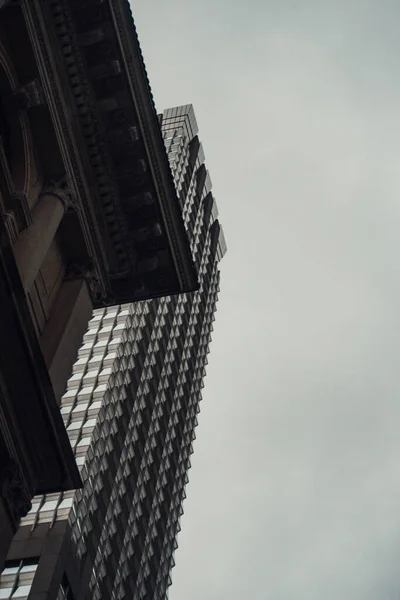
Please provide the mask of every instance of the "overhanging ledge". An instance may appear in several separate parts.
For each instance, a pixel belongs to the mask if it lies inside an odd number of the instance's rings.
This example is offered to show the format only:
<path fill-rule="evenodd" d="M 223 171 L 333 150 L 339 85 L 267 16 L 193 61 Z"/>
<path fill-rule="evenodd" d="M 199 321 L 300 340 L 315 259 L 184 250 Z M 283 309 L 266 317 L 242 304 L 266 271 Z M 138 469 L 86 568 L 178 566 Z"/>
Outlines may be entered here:
<path fill-rule="evenodd" d="M 42 38 L 34 41 L 40 53 L 49 55 L 51 49 L 55 77 L 62 72 L 66 85 L 62 87 L 63 100 L 58 107 L 71 106 L 75 117 L 73 122 L 58 110 L 58 119 L 64 121 L 63 135 L 72 139 L 77 158 L 76 164 L 85 165 L 84 173 L 76 171 L 68 174 L 75 189 L 90 189 L 91 193 L 80 196 L 81 216 L 96 239 L 96 247 L 102 249 L 95 258 L 94 280 L 102 271 L 106 290 L 102 297 L 92 297 L 95 306 L 128 302 L 198 290 L 198 281 L 182 216 L 132 16 L 126 0 L 83 3 L 79 0 L 59 0 L 43 1 L 33 0 L 23 6 L 32 19 L 43 28 Z M 54 86 L 47 85 L 50 94 L 55 94 Z M 84 184 L 78 180 L 84 176 Z M 53 75 L 47 71 L 46 78 Z"/>
<path fill-rule="evenodd" d="M 19 464 L 27 485 L 32 494 L 80 488 L 82 484 L 64 424 L 54 396 L 53 389 L 32 322 L 8 237 L 2 219 L 0 219 L 0 327 L 1 359 L 0 364 L 2 407 L 6 418 L 0 425 L 0 432 L 11 459 Z"/>

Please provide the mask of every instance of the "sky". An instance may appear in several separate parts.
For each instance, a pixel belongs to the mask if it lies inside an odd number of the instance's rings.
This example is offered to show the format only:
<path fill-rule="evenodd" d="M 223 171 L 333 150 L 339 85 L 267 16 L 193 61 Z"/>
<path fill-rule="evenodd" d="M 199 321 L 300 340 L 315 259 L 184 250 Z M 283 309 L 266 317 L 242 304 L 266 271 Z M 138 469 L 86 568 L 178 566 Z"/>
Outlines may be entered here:
<path fill-rule="evenodd" d="M 400 80 L 398 68 L 400 7 L 398 0 L 134 0 L 132 7 L 157 108 L 193 103 L 229 251 L 221 263 L 221 289 L 198 428 L 169 600 L 400 600 L 400 338 Z"/>

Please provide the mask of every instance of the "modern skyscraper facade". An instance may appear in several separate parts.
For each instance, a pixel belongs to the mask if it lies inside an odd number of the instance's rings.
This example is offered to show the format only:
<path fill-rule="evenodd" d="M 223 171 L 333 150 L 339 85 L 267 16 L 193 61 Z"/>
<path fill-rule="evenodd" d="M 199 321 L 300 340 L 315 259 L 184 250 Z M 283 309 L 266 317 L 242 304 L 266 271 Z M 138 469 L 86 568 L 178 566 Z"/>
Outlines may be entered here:
<path fill-rule="evenodd" d="M 0 0 L 0 572 L 21 517 L 28 513 L 34 495 L 79 488 L 81 481 L 60 413 L 59 404 L 94 308 L 144 300 L 198 289 L 198 281 L 136 31 L 128 0 Z"/>
<path fill-rule="evenodd" d="M 84 485 L 81 490 L 35 497 L 31 511 L 23 520 L 12 545 L 0 584 L 0 598 L 20 598 L 57 600 L 65 598 L 79 600 L 138 599 L 165 600 L 169 585 L 189 468 L 219 288 L 219 262 L 227 249 L 219 222 L 192 106 L 188 105 L 167 110 L 160 117 L 163 136 L 200 284 L 198 291 L 135 303 L 98 309 L 91 320 L 61 404 L 61 409 Z"/>

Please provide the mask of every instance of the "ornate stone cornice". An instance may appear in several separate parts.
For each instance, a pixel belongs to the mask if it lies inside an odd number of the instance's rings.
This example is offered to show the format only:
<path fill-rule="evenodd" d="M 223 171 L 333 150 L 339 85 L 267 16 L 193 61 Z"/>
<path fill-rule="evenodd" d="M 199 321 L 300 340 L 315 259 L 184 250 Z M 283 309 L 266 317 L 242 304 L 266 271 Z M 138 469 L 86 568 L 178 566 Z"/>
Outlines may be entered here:
<path fill-rule="evenodd" d="M 24 7 L 41 72 L 46 99 L 61 142 L 63 157 L 72 187 L 81 203 L 80 220 L 97 252 L 92 256 L 101 257 L 93 274 L 93 282 L 99 281 L 109 304 L 114 293 L 127 301 L 160 294 L 194 290 L 198 284 L 171 173 L 132 18 L 125 0 L 93 2 L 84 5 L 77 0 L 26 0 Z M 158 242 L 143 244 L 138 252 L 160 253 L 159 268 L 153 279 L 144 284 L 137 276 L 138 250 L 133 233 L 138 218 L 161 222 L 168 251 Z M 142 208 L 137 215 L 136 196 L 147 192 L 155 198 L 154 206 Z M 52 57 L 48 52 L 52 44 L 54 48 Z M 90 49 L 94 45 L 94 59 Z"/>
<path fill-rule="evenodd" d="M 125 246 L 125 260 L 129 260 L 129 249 L 125 243 L 123 227 L 124 219 L 118 199 L 118 193 L 113 168 L 105 139 L 104 126 L 99 118 L 99 103 L 94 96 L 88 78 L 88 73 L 80 49 L 79 43 L 87 44 L 93 41 L 93 36 L 89 39 L 78 35 L 71 17 L 69 0 L 50 0 L 49 5 L 64 61 L 66 73 L 69 79 L 70 88 L 75 104 L 75 111 L 79 121 L 86 145 L 87 156 L 91 165 L 97 187 L 96 217 L 100 221 L 107 221 L 111 212 L 114 220 L 119 221 L 119 240 L 115 235 L 109 237 L 112 245 L 118 244 L 119 248 L 118 253 L 121 253 L 120 245 Z M 111 60 L 106 64 L 100 65 L 92 69 L 91 76 L 95 80 L 117 75 L 121 72 L 118 60 Z"/>
<path fill-rule="evenodd" d="M 82 209 L 79 213 L 80 223 L 85 236 L 89 254 L 94 257 L 96 263 L 95 270 L 99 285 L 96 293 L 105 298 L 107 294 L 107 283 L 106 266 L 107 262 L 105 250 L 101 243 L 101 235 L 97 226 L 97 222 L 92 213 L 89 200 L 90 194 L 85 174 L 85 166 L 82 162 L 82 157 L 75 143 L 72 133 L 73 126 L 71 122 L 71 107 L 67 105 L 63 93 L 65 86 L 60 82 L 57 71 L 55 54 L 47 32 L 49 28 L 43 15 L 44 3 L 40 0 L 23 0 L 21 4 L 40 74 L 47 105 L 52 117 L 64 162 L 69 178 L 69 183 L 76 196 L 80 198 Z M 56 9 L 58 3 L 50 2 Z"/>
<path fill-rule="evenodd" d="M 109 4 L 115 27 L 118 33 L 121 50 L 129 78 L 129 83 L 136 110 L 142 124 L 146 123 L 147 127 L 142 127 L 146 149 L 150 159 L 150 164 L 155 181 L 163 217 L 167 225 L 167 231 L 176 266 L 180 279 L 182 290 L 191 291 L 197 287 L 197 280 L 191 255 L 186 245 L 187 241 L 179 207 L 174 184 L 166 153 L 161 157 L 155 149 L 161 145 L 164 150 L 164 144 L 147 73 L 136 30 L 130 5 L 127 0 L 120 0 L 116 2 L 109 0 Z"/>
<path fill-rule="evenodd" d="M 57 197 L 63 205 L 65 211 L 72 210 L 78 213 L 81 209 L 81 205 L 75 195 L 71 184 L 67 175 L 65 175 L 60 178 L 51 180 L 45 184 L 40 195 L 52 195 Z"/>
<path fill-rule="evenodd" d="M 14 96 L 20 109 L 24 110 L 28 110 L 31 108 L 40 106 L 45 103 L 45 99 L 42 86 L 38 78 L 28 82 L 22 86 L 15 92 Z"/>

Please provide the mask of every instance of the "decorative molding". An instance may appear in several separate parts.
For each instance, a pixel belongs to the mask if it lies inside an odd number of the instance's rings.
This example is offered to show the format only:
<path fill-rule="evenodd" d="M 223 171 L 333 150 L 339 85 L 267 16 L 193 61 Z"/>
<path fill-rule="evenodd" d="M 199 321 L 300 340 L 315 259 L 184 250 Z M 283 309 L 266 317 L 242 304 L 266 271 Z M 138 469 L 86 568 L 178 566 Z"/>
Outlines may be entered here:
<path fill-rule="evenodd" d="M 45 104 L 45 98 L 42 86 L 38 78 L 28 82 L 22 86 L 14 93 L 14 97 L 18 105 L 21 110 L 28 110 L 34 107 L 41 106 Z"/>
<path fill-rule="evenodd" d="M 133 20 L 122 2 L 99 2 L 103 16 L 99 25 L 98 9 L 93 5 L 95 15 L 91 24 L 74 20 L 73 6 L 79 11 L 80 3 L 70 0 L 32 0 L 23 4 L 25 17 L 36 57 L 47 102 L 60 144 L 66 170 L 81 205 L 79 217 L 87 241 L 88 253 L 96 259 L 94 282 L 90 286 L 91 291 L 102 289 L 103 301 L 109 304 L 112 287 L 116 293 L 117 288 L 111 280 L 112 274 L 124 272 L 127 265 L 135 266 L 137 257 L 135 245 L 127 230 L 128 223 L 124 201 L 125 188 L 132 187 L 139 193 L 141 182 L 156 192 L 157 212 L 161 213 L 172 257 L 171 265 L 178 283 L 171 292 L 193 290 L 196 279 L 180 211 L 159 125 L 138 42 L 132 34 L 136 35 Z M 106 68 L 93 68 L 86 64 L 86 47 L 110 36 L 116 51 L 105 57 Z M 108 133 L 111 123 L 124 132 L 131 126 L 125 142 L 109 139 Z M 124 79 L 123 92 L 118 86 L 114 87 L 114 77 L 120 69 Z M 111 113 L 106 106 L 103 115 L 100 103 L 103 98 L 106 103 L 111 98 L 114 102 Z M 131 149 L 131 159 L 122 148 L 125 143 L 132 146 L 140 140 L 140 146 Z M 149 173 L 145 175 L 144 158 L 150 165 Z M 88 35 L 94 30 L 84 31 L 86 25 L 96 30 L 96 35 Z M 132 268 L 132 283 L 136 277 Z M 72 200 L 64 197 L 66 205 Z M 58 74 L 63 71 L 63 82 Z M 123 119 L 116 123 L 117 115 Z M 110 68 L 114 76 L 109 78 Z M 78 126 L 75 130 L 74 118 Z"/>
<path fill-rule="evenodd" d="M 90 291 L 90 294 L 95 304 L 98 305 L 103 304 L 104 298 L 101 292 L 101 283 L 96 273 L 92 272 L 86 279 L 87 284 Z M 108 304 L 110 299 L 110 295 L 107 296 Z M 116 298 L 114 304 L 118 303 Z"/>
<path fill-rule="evenodd" d="M 106 260 L 105 250 L 101 245 L 101 238 L 89 206 L 88 195 L 88 183 L 84 177 L 84 169 L 81 158 L 72 138 L 71 129 L 71 117 L 68 108 L 64 102 L 62 96 L 63 85 L 56 79 L 55 54 L 50 41 L 47 36 L 47 25 L 43 17 L 44 3 L 40 0 L 30 0 L 22 4 L 27 27 L 41 77 L 44 92 L 55 129 L 71 186 L 80 200 L 82 209 L 79 213 L 81 226 L 84 233 L 89 254 L 96 258 L 96 272 L 102 297 L 107 297 L 107 277 L 105 269 Z M 56 4 L 55 11 L 61 12 L 57 2 L 51 4 Z"/>
<path fill-rule="evenodd" d="M 94 264 L 93 260 L 89 258 L 85 261 L 75 262 L 68 265 L 66 270 L 65 277 L 66 280 L 81 279 L 86 279 L 88 282 L 93 275 Z"/>
<path fill-rule="evenodd" d="M 77 279 L 84 279 L 89 289 L 91 298 L 95 304 L 100 305 L 104 304 L 104 298 L 102 291 L 101 283 L 97 274 L 94 268 L 94 264 L 93 260 L 89 258 L 88 260 L 74 263 L 68 265 L 65 275 L 65 280 L 69 281 Z"/>
<path fill-rule="evenodd" d="M 65 0 L 49 0 L 49 5 L 55 30 L 58 37 L 61 52 L 64 58 L 64 67 L 70 83 L 70 90 L 73 96 L 75 113 L 80 122 L 81 128 L 86 145 L 85 149 L 91 166 L 97 190 L 96 218 L 100 221 L 106 221 L 108 226 L 109 212 L 109 207 L 113 207 L 115 218 L 122 224 L 124 220 L 120 205 L 118 187 L 115 181 L 114 170 L 110 155 L 107 149 L 107 142 L 105 138 L 104 125 L 98 113 L 102 102 L 107 105 L 108 99 L 99 102 L 95 97 L 88 79 L 89 73 L 86 68 L 79 43 L 82 39 L 82 35 L 78 37 L 70 11 L 70 3 Z M 121 248 L 124 254 L 128 255 L 130 250 L 123 234 L 122 225 L 117 236 L 109 231 L 108 241 L 115 254 L 111 262 L 120 260 Z M 106 75 L 101 68 L 93 67 L 91 73 L 93 79 Z M 120 69 L 120 62 L 107 60 L 107 64 L 115 71 L 114 76 Z M 98 39 L 97 34 L 92 40 L 87 38 L 84 42 L 85 46 Z"/>
<path fill-rule="evenodd" d="M 68 177 L 69 176 L 65 175 L 60 178 L 51 180 L 45 184 L 40 195 L 40 196 L 47 195 L 52 195 L 59 198 L 64 207 L 65 212 L 72 210 L 80 213 L 81 207 L 74 193 Z"/>
<path fill-rule="evenodd" d="M 159 138 L 164 149 L 160 126 L 148 77 L 136 30 L 131 8 L 127 0 L 116 2 L 108 2 L 115 28 L 119 37 L 120 50 L 127 70 L 129 84 L 136 111 L 142 124 L 154 118 L 154 127 L 141 127 L 144 135 L 145 147 L 149 157 L 152 174 L 156 184 L 156 188 L 160 202 L 161 211 L 166 224 L 168 238 L 171 246 L 178 275 L 183 291 L 190 278 L 188 266 L 182 256 L 179 242 L 165 189 L 166 180 L 159 167 L 159 158 L 155 149 L 155 127 L 159 133 Z M 137 75 L 137 62 L 142 72 L 147 99 L 143 102 L 143 90 L 140 83 L 141 77 Z M 166 153 L 164 159 L 171 178 L 167 183 L 176 192 Z M 150 108 L 146 107 L 146 100 Z M 129 27 L 126 26 L 129 18 Z"/>

